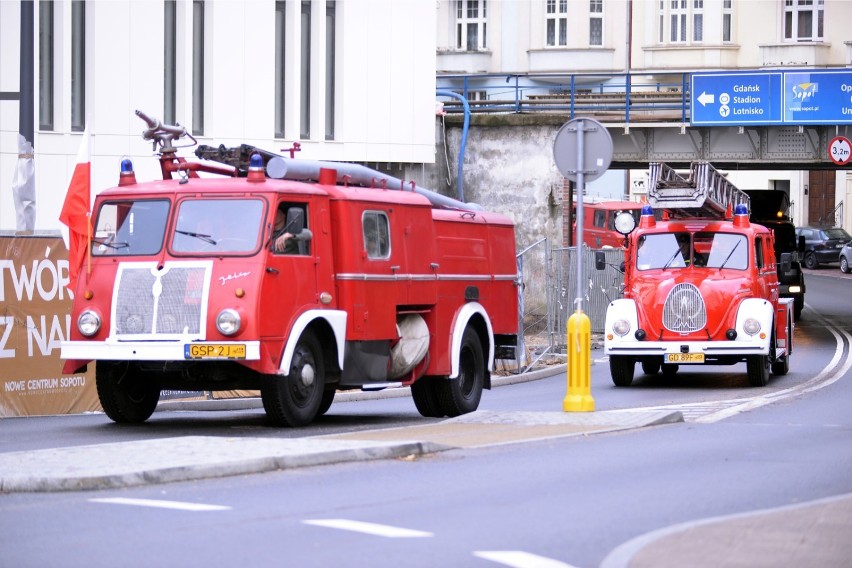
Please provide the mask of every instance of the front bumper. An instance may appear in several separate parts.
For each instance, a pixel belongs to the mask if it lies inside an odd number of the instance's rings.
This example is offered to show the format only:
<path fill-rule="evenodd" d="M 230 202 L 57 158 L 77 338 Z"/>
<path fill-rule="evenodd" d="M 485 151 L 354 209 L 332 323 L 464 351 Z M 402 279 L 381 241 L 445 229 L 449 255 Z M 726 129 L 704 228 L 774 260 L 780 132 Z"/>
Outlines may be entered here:
<path fill-rule="evenodd" d="M 715 359 L 731 357 L 754 355 L 770 355 L 770 342 L 768 338 L 764 340 L 756 339 L 748 341 L 646 341 L 626 340 L 605 340 L 604 345 L 605 354 L 609 356 L 617 355 L 638 356 L 658 356 L 663 357 L 668 354 L 697 353 L 703 353 L 706 359 Z"/>
<path fill-rule="evenodd" d="M 166 361 L 229 360 L 227 357 L 211 357 L 203 359 L 194 359 L 187 356 L 187 345 L 245 345 L 245 357 L 238 360 L 260 360 L 260 341 L 190 342 L 176 341 L 63 341 L 61 344 L 60 358 L 85 361 L 96 360 Z"/>

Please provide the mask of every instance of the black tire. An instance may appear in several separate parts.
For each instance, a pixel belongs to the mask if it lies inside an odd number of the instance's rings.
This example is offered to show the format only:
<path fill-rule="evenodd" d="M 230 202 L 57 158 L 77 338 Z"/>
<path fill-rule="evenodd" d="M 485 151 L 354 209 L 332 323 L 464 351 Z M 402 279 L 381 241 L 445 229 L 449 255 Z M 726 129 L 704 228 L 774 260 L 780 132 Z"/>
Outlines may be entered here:
<path fill-rule="evenodd" d="M 766 355 L 756 355 L 747 357 L 747 375 L 750 385 L 756 387 L 762 387 L 767 385 L 769 378 L 769 357 Z"/>
<path fill-rule="evenodd" d="M 632 383 L 634 375 L 635 365 L 635 361 L 632 357 L 626 356 L 609 356 L 609 362 L 611 375 L 614 385 L 618 387 L 629 387 Z"/>
<path fill-rule="evenodd" d="M 665 379 L 673 379 L 677 373 L 679 369 L 679 365 L 675 364 L 666 364 L 662 366 L 662 373 Z"/>
<path fill-rule="evenodd" d="M 298 342 L 293 353 L 289 375 L 267 375 L 264 379 L 261 390 L 263 405 L 268 417 L 275 425 L 297 427 L 307 425 L 316 418 L 322 403 L 325 390 L 325 364 L 319 342 L 310 331 L 304 333 Z"/>
<path fill-rule="evenodd" d="M 446 416 L 453 417 L 472 412 L 478 408 L 485 382 L 486 364 L 483 349 L 478 336 L 472 328 L 467 327 L 463 333 L 459 355 L 459 374 L 457 378 L 438 382 L 438 399 L 441 410 Z"/>
<path fill-rule="evenodd" d="M 147 420 L 155 411 L 160 395 L 160 389 L 158 385 L 145 377 L 138 367 L 126 361 L 119 362 L 99 361 L 96 365 L 96 384 L 98 396 L 102 407 L 106 415 L 116 423 L 141 423 Z"/>
<path fill-rule="evenodd" d="M 798 321 L 800 320 L 804 305 L 804 297 L 801 295 L 794 297 L 794 321 Z"/>
<path fill-rule="evenodd" d="M 839 261 L 840 271 L 843 273 L 849 273 L 850 271 L 850 267 L 847 259 L 843 256 L 841 256 Z"/>
<path fill-rule="evenodd" d="M 445 416 L 439 403 L 438 392 L 439 381 L 448 379 L 432 377 L 423 377 L 411 384 L 411 393 L 416 407 L 420 414 L 425 417 L 441 417 Z"/>
<path fill-rule="evenodd" d="M 804 259 L 804 263 L 806 268 L 811 269 L 815 269 L 819 266 L 819 262 L 814 253 L 807 253 Z"/>
<path fill-rule="evenodd" d="M 773 361 L 770 366 L 770 370 L 773 375 L 780 376 L 786 375 L 789 371 L 789 351 L 779 360 Z M 787 329 L 787 338 L 788 336 L 787 345 L 789 349 L 792 336 L 792 329 L 788 320 Z M 773 336 L 773 346 L 775 346 L 775 339 Z"/>
<path fill-rule="evenodd" d="M 643 360 L 641 363 L 641 367 L 643 371 L 646 375 L 657 375 L 660 371 L 662 365 L 661 361 L 657 360 L 650 361 L 648 360 Z"/>
<path fill-rule="evenodd" d="M 323 416 L 329 409 L 333 402 L 336 392 L 335 390 L 325 390 L 323 393 L 321 403 L 317 412 L 317 416 Z"/>

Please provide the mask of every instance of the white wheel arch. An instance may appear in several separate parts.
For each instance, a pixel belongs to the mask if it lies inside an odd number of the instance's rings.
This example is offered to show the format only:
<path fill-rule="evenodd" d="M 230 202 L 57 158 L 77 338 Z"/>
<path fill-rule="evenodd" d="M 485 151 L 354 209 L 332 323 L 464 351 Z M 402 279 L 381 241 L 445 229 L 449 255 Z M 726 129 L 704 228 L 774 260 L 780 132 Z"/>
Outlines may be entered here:
<path fill-rule="evenodd" d="M 462 338 L 464 331 L 472 317 L 476 314 L 481 315 L 486 325 L 488 336 L 488 346 L 487 368 L 489 372 L 493 372 L 494 352 L 494 340 L 492 324 L 485 308 L 479 302 L 467 302 L 456 313 L 454 320 L 452 331 L 451 346 L 451 370 L 449 378 L 457 378 L 459 374 L 459 358 Z"/>
<path fill-rule="evenodd" d="M 278 373 L 285 375 L 289 373 L 293 354 L 296 346 L 302 334 L 309 324 L 317 319 L 324 319 L 331 327 L 337 346 L 337 352 L 339 368 L 343 368 L 344 349 L 347 315 L 345 311 L 337 310 L 308 310 L 299 316 L 291 329 L 286 343 Z"/>

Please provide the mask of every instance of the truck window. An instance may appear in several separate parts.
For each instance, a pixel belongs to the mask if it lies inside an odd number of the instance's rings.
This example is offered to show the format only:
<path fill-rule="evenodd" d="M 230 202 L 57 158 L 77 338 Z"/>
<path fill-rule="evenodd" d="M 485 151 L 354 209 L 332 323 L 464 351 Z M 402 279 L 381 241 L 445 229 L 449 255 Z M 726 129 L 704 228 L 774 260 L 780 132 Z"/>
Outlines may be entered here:
<path fill-rule="evenodd" d="M 691 262 L 690 245 L 690 236 L 688 232 L 674 233 L 650 234 L 641 236 L 638 242 L 637 265 L 638 270 L 644 270 L 668 268 L 684 268 Z"/>
<path fill-rule="evenodd" d="M 297 255 L 310 255 L 310 243 L 312 239 L 312 233 L 307 226 L 308 220 L 307 208 L 305 204 L 295 203 L 280 203 L 277 208 L 273 226 L 273 230 L 270 240 L 270 249 L 274 254 Z"/>
<path fill-rule="evenodd" d="M 255 251 L 258 247 L 261 231 L 264 202 L 258 199 L 187 199 L 178 203 L 177 220 L 171 246 L 173 252 L 179 254 L 243 254 Z"/>
<path fill-rule="evenodd" d="M 720 268 L 742 270 L 748 269 L 748 246 L 746 237 L 740 234 L 724 233 L 697 233 L 696 237 L 702 236 L 702 238 L 712 239 L 712 242 L 707 263 L 707 268 Z"/>
<path fill-rule="evenodd" d="M 141 200 L 135 201 L 105 202 L 98 212 L 92 240 L 91 254 L 95 256 L 114 255 L 128 256 L 156 254 L 161 250 L 170 208 L 169 200 Z"/>
<path fill-rule="evenodd" d="M 387 216 L 384 211 L 364 211 L 362 218 L 364 248 L 369 259 L 387 259 L 390 255 L 390 247 L 389 224 Z"/>
<path fill-rule="evenodd" d="M 606 227 L 606 221 L 607 211 L 601 210 L 595 210 L 594 212 L 593 225 L 596 227 L 602 228 Z"/>

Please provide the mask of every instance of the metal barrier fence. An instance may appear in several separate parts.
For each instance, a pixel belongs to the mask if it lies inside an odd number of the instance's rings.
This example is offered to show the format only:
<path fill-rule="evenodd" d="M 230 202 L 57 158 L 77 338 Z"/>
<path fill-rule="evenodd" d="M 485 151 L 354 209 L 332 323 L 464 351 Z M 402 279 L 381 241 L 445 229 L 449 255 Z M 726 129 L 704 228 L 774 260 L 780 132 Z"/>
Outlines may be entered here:
<path fill-rule="evenodd" d="M 517 254 L 517 266 L 520 284 L 519 291 L 519 333 L 514 372 L 520 373 L 532 369 L 545 355 L 564 356 L 566 352 L 568 318 L 576 311 L 577 286 L 576 269 L 576 247 L 549 249 L 548 239 L 541 239 Z M 582 309 L 590 319 L 592 335 L 603 333 L 606 310 L 610 301 L 621 297 L 623 282 L 620 266 L 623 260 L 623 251 L 619 249 L 603 249 L 607 265 L 605 270 L 596 270 L 595 265 L 595 250 L 583 246 L 581 250 L 584 279 L 589 284 L 582 289 Z"/>

